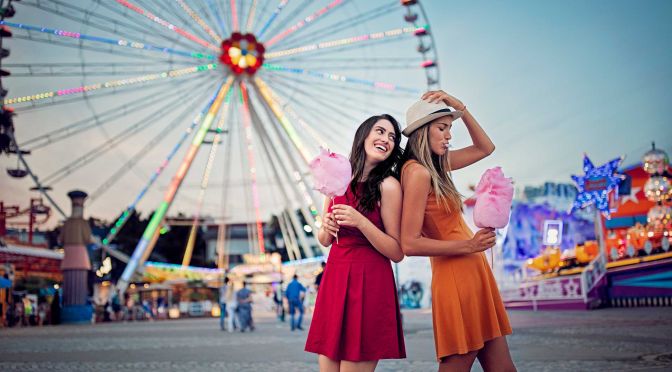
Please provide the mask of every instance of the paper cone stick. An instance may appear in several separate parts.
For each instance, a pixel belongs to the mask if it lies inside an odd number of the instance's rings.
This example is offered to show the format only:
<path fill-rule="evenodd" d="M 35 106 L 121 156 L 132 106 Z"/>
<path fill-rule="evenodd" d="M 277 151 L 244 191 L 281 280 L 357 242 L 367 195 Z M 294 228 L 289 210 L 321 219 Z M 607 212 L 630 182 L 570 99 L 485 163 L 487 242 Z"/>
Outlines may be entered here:
<path fill-rule="evenodd" d="M 332 210 L 333 212 L 333 207 L 335 204 L 335 197 L 333 197 L 331 198 L 332 202 Z M 338 232 L 336 232 L 335 236 L 337 244 L 338 244 Z"/>

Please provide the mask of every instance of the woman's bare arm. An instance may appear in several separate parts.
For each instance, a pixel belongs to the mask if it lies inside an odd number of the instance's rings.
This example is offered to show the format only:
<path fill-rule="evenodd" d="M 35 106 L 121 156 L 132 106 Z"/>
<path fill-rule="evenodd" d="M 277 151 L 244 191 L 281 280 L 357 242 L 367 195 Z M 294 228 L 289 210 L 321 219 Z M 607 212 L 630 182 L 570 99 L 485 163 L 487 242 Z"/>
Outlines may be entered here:
<path fill-rule="evenodd" d="M 403 199 L 401 229 L 401 247 L 406 256 L 456 256 L 483 251 L 493 246 L 495 241 L 494 231 L 490 229 L 479 230 L 471 240 L 439 240 L 423 237 L 421 233 L 427 201 L 431 186 L 431 178 L 429 172 L 421 164 L 410 164 L 403 174 Z"/>

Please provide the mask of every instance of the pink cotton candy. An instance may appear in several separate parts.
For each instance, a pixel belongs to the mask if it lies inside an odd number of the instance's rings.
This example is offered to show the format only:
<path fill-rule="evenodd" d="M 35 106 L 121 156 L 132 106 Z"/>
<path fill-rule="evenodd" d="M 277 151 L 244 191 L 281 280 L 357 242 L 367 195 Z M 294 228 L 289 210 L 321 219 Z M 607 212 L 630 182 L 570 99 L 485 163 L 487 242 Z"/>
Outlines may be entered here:
<path fill-rule="evenodd" d="M 487 170 L 483 175 L 475 190 L 475 194 L 476 200 L 473 213 L 474 224 L 480 228 L 503 228 L 508 224 L 514 191 L 511 178 L 505 178 L 500 166 Z"/>
<path fill-rule="evenodd" d="M 314 179 L 314 188 L 330 198 L 343 195 L 346 191 L 352 177 L 351 165 L 348 159 L 342 155 L 331 152 L 325 148 L 320 148 L 320 154 L 308 164 Z"/>

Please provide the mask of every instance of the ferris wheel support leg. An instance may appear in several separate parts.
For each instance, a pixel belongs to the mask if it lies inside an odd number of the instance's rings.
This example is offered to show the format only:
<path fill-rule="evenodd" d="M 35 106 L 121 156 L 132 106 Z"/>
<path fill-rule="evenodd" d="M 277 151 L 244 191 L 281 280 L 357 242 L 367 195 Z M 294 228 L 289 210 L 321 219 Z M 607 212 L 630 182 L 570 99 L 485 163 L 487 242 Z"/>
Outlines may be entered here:
<path fill-rule="evenodd" d="M 296 217 L 291 210 L 285 210 L 283 211 L 285 218 L 286 228 L 292 242 L 292 248 L 294 249 L 294 253 L 295 259 L 300 260 L 302 257 L 301 251 L 299 248 L 299 244 L 301 244 L 301 248 L 303 249 L 304 253 L 303 257 L 307 257 L 307 253 L 308 249 L 307 244 L 305 244 L 305 240 L 301 241 L 301 235 L 299 235 L 299 229 Z"/>
<path fill-rule="evenodd" d="M 308 243 L 306 235 L 302 225 L 298 219 L 294 210 L 288 211 L 291 222 L 300 243 L 303 249 L 305 257 L 311 258 L 315 256 L 314 255 L 311 245 Z"/>
<path fill-rule="evenodd" d="M 294 248 L 293 244 L 290 239 L 286 226 L 286 222 L 284 217 L 284 213 L 280 213 L 278 216 L 278 223 L 281 231 L 281 235 L 290 261 L 296 260 L 294 253 Z"/>
<path fill-rule="evenodd" d="M 226 252 L 226 231 L 227 227 L 225 223 L 221 223 L 218 227 L 217 246 L 218 259 L 217 264 L 218 269 L 228 269 L 228 260 L 224 260 L 227 257 Z"/>

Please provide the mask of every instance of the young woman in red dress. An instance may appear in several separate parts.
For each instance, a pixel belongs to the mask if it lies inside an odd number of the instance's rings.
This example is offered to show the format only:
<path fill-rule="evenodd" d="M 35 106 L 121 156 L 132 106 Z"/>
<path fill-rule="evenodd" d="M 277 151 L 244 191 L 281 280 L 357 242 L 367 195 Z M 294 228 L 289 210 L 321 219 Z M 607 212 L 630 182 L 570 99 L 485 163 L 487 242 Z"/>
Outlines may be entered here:
<path fill-rule="evenodd" d="M 396 166 L 403 152 L 400 147 L 401 133 L 398 122 L 389 115 L 372 116 L 362 123 L 356 132 L 350 156 L 353 178 L 344 196 L 336 197 L 332 208 L 330 199 L 325 200 L 324 213 L 318 236 L 320 243 L 331 248 L 318 293 L 313 318 L 304 350 L 318 354 L 319 367 L 321 372 L 342 371 L 374 371 L 379 359 L 398 359 L 406 356 L 395 282 L 390 260 L 398 262 L 404 258 L 399 242 L 402 195 L 399 181 L 394 176 Z"/>

